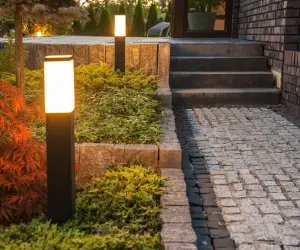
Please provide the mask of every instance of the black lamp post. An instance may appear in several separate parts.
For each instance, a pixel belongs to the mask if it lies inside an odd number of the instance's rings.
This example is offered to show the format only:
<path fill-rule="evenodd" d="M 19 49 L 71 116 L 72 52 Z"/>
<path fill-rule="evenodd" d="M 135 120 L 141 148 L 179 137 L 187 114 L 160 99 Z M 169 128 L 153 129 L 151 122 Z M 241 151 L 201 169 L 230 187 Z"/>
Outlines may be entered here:
<path fill-rule="evenodd" d="M 47 154 L 47 174 L 48 196 L 48 217 L 55 223 L 61 224 L 73 218 L 75 211 L 75 167 L 73 112 L 75 107 L 74 96 L 74 64 L 72 56 L 46 56 L 44 63 L 45 104 L 46 118 Z"/>
<path fill-rule="evenodd" d="M 124 15 L 115 15 L 115 70 L 118 70 L 124 73 L 125 71 L 125 49 L 126 29 L 126 16 Z"/>

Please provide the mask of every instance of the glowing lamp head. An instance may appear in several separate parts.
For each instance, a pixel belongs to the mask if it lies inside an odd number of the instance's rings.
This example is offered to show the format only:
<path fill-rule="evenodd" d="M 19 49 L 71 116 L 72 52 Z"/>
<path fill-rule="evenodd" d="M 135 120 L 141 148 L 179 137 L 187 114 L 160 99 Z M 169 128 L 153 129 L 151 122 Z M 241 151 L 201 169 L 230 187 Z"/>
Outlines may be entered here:
<path fill-rule="evenodd" d="M 115 36 L 118 37 L 125 37 L 126 35 L 126 15 L 115 15 Z"/>
<path fill-rule="evenodd" d="M 41 37 L 42 36 L 42 32 L 40 31 L 37 32 L 37 37 Z"/>
<path fill-rule="evenodd" d="M 74 67 L 73 56 L 69 55 L 60 55 L 56 56 L 45 56 L 44 67 L 45 103 L 45 113 L 69 113 L 73 111 L 75 107 L 74 80 Z"/>

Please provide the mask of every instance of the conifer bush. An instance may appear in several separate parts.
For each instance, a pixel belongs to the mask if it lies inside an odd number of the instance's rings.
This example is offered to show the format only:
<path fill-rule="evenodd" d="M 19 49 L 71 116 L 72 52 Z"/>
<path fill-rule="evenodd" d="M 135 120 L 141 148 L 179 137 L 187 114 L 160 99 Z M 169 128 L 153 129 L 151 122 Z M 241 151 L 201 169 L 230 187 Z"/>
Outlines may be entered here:
<path fill-rule="evenodd" d="M 132 23 L 132 28 L 131 32 L 133 37 L 144 37 L 145 35 L 145 26 L 144 22 L 142 5 L 140 0 L 138 0 L 138 1 L 135 8 Z"/>
<path fill-rule="evenodd" d="M 99 25 L 99 35 L 102 36 L 111 36 L 113 35 L 113 31 L 112 22 L 110 15 L 107 9 L 106 8 L 102 8 L 102 9 L 98 25 Z"/>
<path fill-rule="evenodd" d="M 158 19 L 156 6 L 155 4 L 151 4 L 148 15 L 148 17 L 146 25 L 146 31 L 148 32 L 149 29 L 154 26 L 158 23 Z"/>

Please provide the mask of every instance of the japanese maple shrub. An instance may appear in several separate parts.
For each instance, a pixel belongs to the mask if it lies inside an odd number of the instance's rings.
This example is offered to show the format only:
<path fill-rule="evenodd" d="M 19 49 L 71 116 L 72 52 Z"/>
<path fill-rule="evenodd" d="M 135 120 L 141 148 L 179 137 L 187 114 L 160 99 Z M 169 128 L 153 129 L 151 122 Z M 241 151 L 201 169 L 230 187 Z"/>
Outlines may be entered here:
<path fill-rule="evenodd" d="M 9 224 L 7 223 L 22 221 L 26 220 L 33 216 L 45 211 L 46 203 L 46 172 L 45 149 L 45 145 L 33 139 L 30 131 L 28 127 L 34 120 L 38 113 L 36 108 L 26 105 L 21 94 L 19 89 L 15 87 L 9 82 L 0 82 L 0 223 Z"/>

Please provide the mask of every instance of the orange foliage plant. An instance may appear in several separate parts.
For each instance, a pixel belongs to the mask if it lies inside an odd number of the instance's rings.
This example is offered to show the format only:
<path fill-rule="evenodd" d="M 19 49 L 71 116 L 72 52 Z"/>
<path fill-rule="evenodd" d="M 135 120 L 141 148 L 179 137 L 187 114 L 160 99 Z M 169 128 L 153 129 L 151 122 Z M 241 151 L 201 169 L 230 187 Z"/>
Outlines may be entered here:
<path fill-rule="evenodd" d="M 37 114 L 37 110 L 31 106 L 26 105 L 18 88 L 14 87 L 10 82 L 0 82 L 0 223 L 7 224 L 13 222 L 25 221 L 35 215 L 45 212 L 47 199 L 46 194 L 46 152 L 45 144 L 37 141 L 33 139 L 28 126 L 33 121 Z"/>

